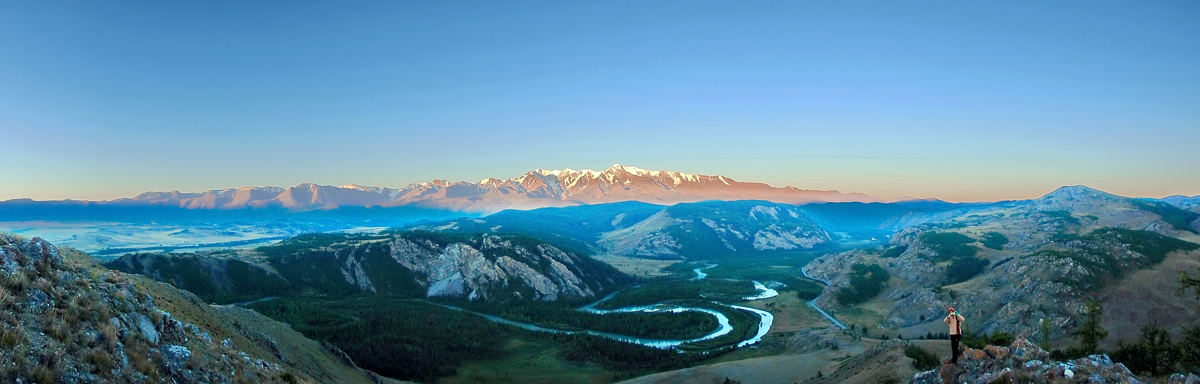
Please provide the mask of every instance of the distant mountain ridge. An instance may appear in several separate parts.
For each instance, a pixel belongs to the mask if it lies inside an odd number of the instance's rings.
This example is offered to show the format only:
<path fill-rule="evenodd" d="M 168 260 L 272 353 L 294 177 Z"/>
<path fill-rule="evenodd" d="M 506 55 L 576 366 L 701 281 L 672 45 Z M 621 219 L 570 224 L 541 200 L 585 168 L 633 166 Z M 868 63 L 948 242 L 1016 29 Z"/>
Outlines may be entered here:
<path fill-rule="evenodd" d="M 145 192 L 134 197 L 98 202 L 102 204 L 143 204 L 169 206 L 191 209 L 234 209 L 279 207 L 298 210 L 324 209 L 351 206 L 414 206 L 466 212 L 491 213 L 506 209 L 528 209 L 632 201 L 669 205 L 679 203 L 712 200 L 764 200 L 778 203 L 799 204 L 814 202 L 883 202 L 878 198 L 860 193 L 844 193 L 834 190 L 810 190 L 793 187 L 774 187 L 764 183 L 740 182 L 724 176 L 711 176 L 669 171 L 656 171 L 615 164 L 604 170 L 533 170 L 521 176 L 507 179 L 488 178 L 475 182 L 438 180 L 412 184 L 400 189 L 355 185 L 331 186 L 306 183 L 287 188 L 268 186 L 232 188 L 189 193 L 176 191 L 162 192 Z"/>

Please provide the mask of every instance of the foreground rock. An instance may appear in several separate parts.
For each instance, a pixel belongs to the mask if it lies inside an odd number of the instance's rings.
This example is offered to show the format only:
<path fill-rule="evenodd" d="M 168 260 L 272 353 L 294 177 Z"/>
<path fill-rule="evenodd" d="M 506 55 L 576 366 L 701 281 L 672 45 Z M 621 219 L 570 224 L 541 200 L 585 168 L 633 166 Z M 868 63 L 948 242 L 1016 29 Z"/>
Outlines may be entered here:
<path fill-rule="evenodd" d="M 988 346 L 983 349 L 966 348 L 957 365 L 945 363 L 935 369 L 914 374 L 911 382 L 915 384 L 986 383 L 1000 382 L 1005 383 L 1139 383 L 1143 382 L 1121 363 L 1113 363 L 1107 355 L 1102 354 L 1061 362 L 1049 360 L 1049 353 L 1023 338 L 1018 338 L 1010 347 Z M 1188 379 L 1179 374 L 1183 384 Z"/>
<path fill-rule="evenodd" d="M 248 321 L 230 322 L 215 316 L 219 310 L 203 304 L 194 296 L 162 284 L 140 280 L 98 267 L 88 256 L 68 249 L 59 249 L 39 238 L 25 239 L 0 233 L 0 383 L 216 383 L 370 382 L 368 375 L 321 361 L 324 352 L 306 353 L 297 357 L 309 358 L 304 367 L 286 363 L 243 335 L 256 327 Z M 214 343 L 213 334 L 226 338 L 226 343 Z M 280 331 L 277 337 L 290 334 Z"/>

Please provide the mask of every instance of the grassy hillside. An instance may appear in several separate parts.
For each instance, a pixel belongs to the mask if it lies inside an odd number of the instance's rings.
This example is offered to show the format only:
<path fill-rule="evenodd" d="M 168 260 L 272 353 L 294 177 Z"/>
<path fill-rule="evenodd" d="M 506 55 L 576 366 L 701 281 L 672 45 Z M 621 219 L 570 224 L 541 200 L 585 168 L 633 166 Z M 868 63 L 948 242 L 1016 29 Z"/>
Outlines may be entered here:
<path fill-rule="evenodd" d="M 340 361 L 333 353 L 278 323 L 252 312 L 229 312 L 205 304 L 192 295 L 162 283 L 101 268 L 90 256 L 65 248 L 58 248 L 37 238 L 28 239 L 0 234 L 0 350 L 0 380 L 7 382 L 239 382 L 335 382 L 358 383 L 372 382 L 371 376 Z"/>

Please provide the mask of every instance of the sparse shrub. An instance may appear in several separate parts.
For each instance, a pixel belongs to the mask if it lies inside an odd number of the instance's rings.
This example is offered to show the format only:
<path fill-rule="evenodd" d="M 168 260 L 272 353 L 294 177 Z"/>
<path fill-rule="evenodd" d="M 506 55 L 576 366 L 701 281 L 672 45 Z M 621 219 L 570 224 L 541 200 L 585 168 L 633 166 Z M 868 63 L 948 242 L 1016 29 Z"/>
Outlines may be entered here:
<path fill-rule="evenodd" d="M 0 326 L 0 347 L 9 348 L 15 346 L 19 342 L 21 334 L 19 330 L 5 326 Z"/>
<path fill-rule="evenodd" d="M 61 370 L 60 363 L 63 357 L 63 351 L 52 343 L 48 343 L 48 345 L 44 348 L 38 365 L 33 370 L 31 377 L 32 381 L 39 383 L 54 384 L 61 375 Z"/>
<path fill-rule="evenodd" d="M 0 308 L 11 308 L 15 306 L 16 302 L 15 296 L 6 289 L 0 289 Z"/>
<path fill-rule="evenodd" d="M 56 321 L 50 322 L 43 326 L 43 332 L 57 340 L 62 341 L 67 341 L 71 335 L 65 324 L 60 320 Z"/>
<path fill-rule="evenodd" d="M 54 285 L 49 281 L 43 278 L 37 278 L 32 280 L 33 282 L 31 286 L 44 292 L 48 295 L 53 295 L 54 291 Z"/>
<path fill-rule="evenodd" d="M 157 366 L 151 359 L 149 355 L 149 350 L 147 346 L 144 342 L 138 340 L 127 343 L 126 354 L 131 365 L 139 372 L 155 381 L 157 380 L 158 374 Z"/>
<path fill-rule="evenodd" d="M 4 282 L 7 287 L 14 292 L 19 294 L 25 292 L 29 285 L 30 280 L 26 273 L 20 272 L 9 274 L 4 278 Z"/>
<path fill-rule="evenodd" d="M 43 326 L 43 332 L 57 340 L 62 341 L 66 341 L 71 335 L 69 328 L 63 319 L 59 317 L 54 317 L 53 319 L 45 322 Z"/>
<path fill-rule="evenodd" d="M 108 352 L 101 348 L 97 347 L 91 349 L 85 356 L 86 361 L 94 366 L 93 372 L 98 373 L 103 372 L 107 372 L 112 369 L 114 361 L 112 355 Z"/>
<path fill-rule="evenodd" d="M 296 384 L 299 382 L 295 375 L 290 372 L 284 372 L 278 375 L 277 380 L 284 383 L 292 384 Z"/>
<path fill-rule="evenodd" d="M 116 350 L 118 339 L 118 334 L 116 328 L 107 322 L 102 322 L 99 326 L 100 331 L 104 341 L 107 345 L 109 350 Z"/>
<path fill-rule="evenodd" d="M 33 371 L 31 375 L 31 379 L 34 383 L 43 384 L 54 384 L 59 376 L 56 370 L 45 366 L 38 366 Z"/>

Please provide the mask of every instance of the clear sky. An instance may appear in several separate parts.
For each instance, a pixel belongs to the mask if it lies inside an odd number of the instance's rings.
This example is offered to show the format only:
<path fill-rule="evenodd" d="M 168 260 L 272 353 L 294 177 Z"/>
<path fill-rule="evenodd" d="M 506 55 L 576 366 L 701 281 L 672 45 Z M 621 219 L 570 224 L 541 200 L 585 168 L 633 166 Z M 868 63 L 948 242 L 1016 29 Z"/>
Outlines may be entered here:
<path fill-rule="evenodd" d="M 430 179 L 471 180 L 514 177 L 534 168 L 605 168 L 613 163 L 705 174 L 805 188 L 858 191 L 886 198 L 902 195 L 973 201 L 1038 197 L 1060 185 L 1082 184 L 1129 196 L 1200 195 L 1200 1 L 1177 1 L 762 2 L 702 1 L 481 2 L 0 1 L 0 199 L 110 199 L 152 190 L 194 191 L 248 185 L 359 184 L 397 187 Z"/>

